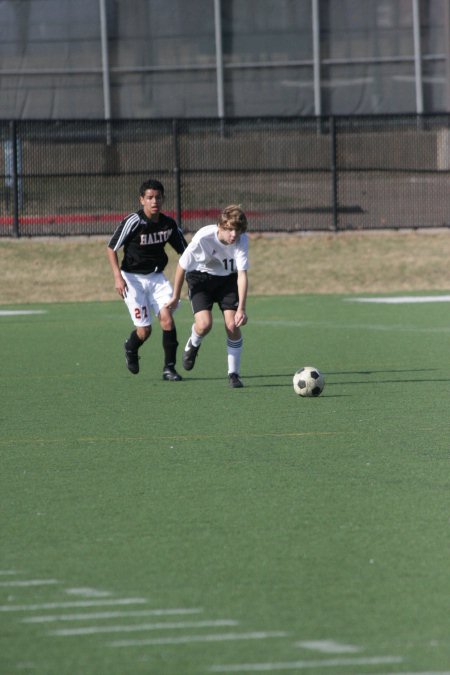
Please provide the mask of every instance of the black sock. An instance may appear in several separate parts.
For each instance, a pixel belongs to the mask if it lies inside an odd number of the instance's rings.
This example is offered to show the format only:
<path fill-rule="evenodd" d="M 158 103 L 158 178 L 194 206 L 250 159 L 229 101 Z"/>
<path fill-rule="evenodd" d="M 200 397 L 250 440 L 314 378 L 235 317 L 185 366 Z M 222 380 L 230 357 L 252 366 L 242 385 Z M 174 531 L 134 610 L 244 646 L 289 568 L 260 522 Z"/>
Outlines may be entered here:
<path fill-rule="evenodd" d="M 162 341 L 165 358 L 165 366 L 175 366 L 176 360 L 176 355 L 178 344 L 176 327 L 168 331 L 162 330 Z"/>
<path fill-rule="evenodd" d="M 132 331 L 129 337 L 126 342 L 126 346 L 127 350 L 132 351 L 136 351 L 140 348 L 143 343 L 143 342 L 138 336 L 136 330 L 135 330 L 133 331 Z"/>

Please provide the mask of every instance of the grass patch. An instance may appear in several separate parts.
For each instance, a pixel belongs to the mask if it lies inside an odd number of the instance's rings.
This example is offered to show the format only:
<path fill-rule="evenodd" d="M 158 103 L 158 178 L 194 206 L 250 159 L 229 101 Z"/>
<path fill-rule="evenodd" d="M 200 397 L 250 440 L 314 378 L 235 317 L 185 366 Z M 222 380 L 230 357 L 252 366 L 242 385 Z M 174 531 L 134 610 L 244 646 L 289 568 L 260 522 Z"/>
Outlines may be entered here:
<path fill-rule="evenodd" d="M 448 627 L 448 422 L 450 369 L 444 355 L 448 350 L 448 320 L 439 303 L 394 306 L 354 303 L 345 295 L 254 296 L 250 301 L 242 373 L 245 389 L 227 388 L 224 332 L 218 315 L 215 327 L 202 346 L 195 369 L 180 383 L 163 382 L 159 328 L 143 348 L 140 374 L 134 378 L 125 368 L 122 347 L 130 322 L 121 302 L 36 304 L 45 314 L 1 317 L 0 345 L 4 354 L 1 454 L 2 544 L 0 555 L 0 671 L 7 673 L 27 670 L 48 675 L 150 673 L 197 675 L 244 664 L 315 662 L 314 672 L 341 673 L 343 666 L 331 667 L 326 660 L 346 659 L 345 674 L 444 671 L 449 664 Z M 303 399 L 293 394 L 292 373 L 304 364 L 314 364 L 325 372 L 326 389 L 318 399 Z M 324 640 L 354 646 L 359 652 L 327 654 L 301 645 Z M 176 313 L 181 344 L 187 338 L 192 319 L 187 302 Z M 176 613 L 155 615 L 123 614 L 145 610 Z M 52 584 L 14 585 L 27 580 Z"/>

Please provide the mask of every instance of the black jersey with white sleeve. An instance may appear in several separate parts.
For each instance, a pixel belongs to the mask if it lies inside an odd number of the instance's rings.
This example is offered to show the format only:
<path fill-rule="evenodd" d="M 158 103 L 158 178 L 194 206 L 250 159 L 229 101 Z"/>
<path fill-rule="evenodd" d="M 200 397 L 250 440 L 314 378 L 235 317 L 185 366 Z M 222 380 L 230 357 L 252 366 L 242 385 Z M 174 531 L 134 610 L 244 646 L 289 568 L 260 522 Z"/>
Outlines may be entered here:
<path fill-rule="evenodd" d="M 147 217 L 142 209 L 125 217 L 112 236 L 108 244 L 109 248 L 118 251 L 122 246 L 124 250 L 121 266 L 122 271 L 140 274 L 149 274 L 156 271 L 163 272 L 168 262 L 168 257 L 165 251 L 165 245 L 169 243 L 178 254 L 182 254 L 187 247 L 187 243 L 181 230 L 173 218 L 160 212 L 157 223 Z"/>

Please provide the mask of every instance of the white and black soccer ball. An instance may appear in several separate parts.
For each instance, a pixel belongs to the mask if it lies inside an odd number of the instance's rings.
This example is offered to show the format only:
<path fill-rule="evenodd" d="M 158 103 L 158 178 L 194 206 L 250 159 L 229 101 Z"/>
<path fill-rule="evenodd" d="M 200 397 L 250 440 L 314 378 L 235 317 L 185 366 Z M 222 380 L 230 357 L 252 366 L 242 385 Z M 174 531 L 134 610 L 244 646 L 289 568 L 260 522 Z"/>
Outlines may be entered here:
<path fill-rule="evenodd" d="M 310 366 L 305 366 L 296 371 L 293 377 L 293 387 L 296 394 L 306 397 L 317 397 L 322 393 L 325 385 L 325 381 L 323 375 L 317 368 Z"/>

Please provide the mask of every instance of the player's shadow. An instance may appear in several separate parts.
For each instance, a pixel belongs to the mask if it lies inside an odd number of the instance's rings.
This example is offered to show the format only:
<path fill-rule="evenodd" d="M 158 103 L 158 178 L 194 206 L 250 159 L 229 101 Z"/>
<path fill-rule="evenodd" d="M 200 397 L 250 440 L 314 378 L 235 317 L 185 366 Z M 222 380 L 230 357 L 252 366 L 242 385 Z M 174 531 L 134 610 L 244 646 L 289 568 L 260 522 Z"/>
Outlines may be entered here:
<path fill-rule="evenodd" d="M 413 373 L 422 372 L 432 372 L 438 370 L 437 368 L 405 368 L 401 369 L 393 368 L 383 369 L 352 370 L 342 371 L 331 371 L 323 372 L 324 376 L 329 375 L 370 375 L 378 373 L 402 373 L 409 372 Z"/>
<path fill-rule="evenodd" d="M 324 374 L 325 378 L 332 376 L 358 375 L 367 376 L 383 374 L 391 375 L 411 373 L 411 377 L 400 377 L 351 380 L 342 380 L 334 382 L 327 381 L 327 386 L 333 386 L 369 384 L 372 386 L 376 385 L 391 384 L 415 384 L 423 382 L 450 382 L 449 378 L 434 378 L 415 377 L 414 374 L 436 372 L 438 368 L 405 368 L 401 369 L 391 368 L 387 369 L 375 369 L 348 371 L 329 371 Z"/>
<path fill-rule="evenodd" d="M 350 396 L 350 394 L 340 394 L 336 393 L 330 394 L 330 387 L 334 387 L 352 385 L 362 385 L 369 384 L 372 386 L 376 385 L 395 384 L 417 384 L 423 382 L 429 382 L 442 383 L 449 382 L 450 378 L 420 378 L 414 377 L 371 379 L 345 380 L 344 379 L 331 382 L 327 378 L 331 376 L 360 375 L 365 376 L 378 375 L 382 373 L 389 374 L 434 372 L 438 370 L 437 368 L 417 368 L 391 369 L 347 370 L 349 371 L 323 371 L 326 383 L 327 392 L 323 394 L 328 398 Z M 242 374 L 242 378 L 244 382 L 244 387 L 246 381 L 250 381 L 249 388 L 285 388 L 291 386 L 293 374 L 289 372 L 283 373 L 274 373 Z M 215 381 L 219 382 L 224 380 L 224 376 L 216 377 L 189 377 L 184 376 L 183 379 L 187 381 Z M 279 379 L 283 378 L 281 382 L 265 382 L 269 379 Z"/>
<path fill-rule="evenodd" d="M 288 373 L 276 374 L 257 374 L 249 375 L 240 373 L 243 380 L 257 379 L 278 378 L 292 378 L 292 374 Z M 210 377 L 203 377 L 191 376 L 183 374 L 183 380 L 188 381 L 219 381 L 224 380 L 224 376 Z M 274 386 L 272 385 L 266 385 L 269 386 Z"/>
<path fill-rule="evenodd" d="M 372 386 L 390 384 L 416 384 L 424 382 L 443 383 L 449 382 L 450 378 L 394 377 L 394 375 L 402 373 L 404 374 L 409 373 L 413 374 L 434 372 L 438 370 L 437 368 L 412 368 L 396 369 L 389 368 L 385 369 L 375 369 L 347 371 L 322 371 L 325 378 L 326 386 L 326 392 L 323 394 L 328 398 L 335 397 L 350 396 L 350 394 L 336 393 L 330 394 L 330 387 L 340 387 L 350 385 L 370 385 Z M 241 379 L 251 381 L 250 387 L 261 388 L 273 388 L 278 387 L 283 388 L 291 386 L 293 373 L 261 373 L 259 374 L 243 375 Z M 351 379 L 340 379 L 330 382 L 328 378 L 331 376 L 345 376 L 348 375 L 352 376 L 359 375 L 367 377 L 355 380 Z M 377 376 L 384 373 L 393 375 L 393 378 L 370 378 L 371 374 Z M 261 382 L 261 380 L 274 379 L 279 379 L 283 378 L 283 382 Z"/>
<path fill-rule="evenodd" d="M 450 378 L 416 378 L 402 379 L 396 378 L 394 379 L 363 380 L 348 380 L 340 382 L 327 382 L 327 386 L 359 385 L 364 384 L 369 384 L 372 386 L 387 384 L 409 384 L 428 383 L 450 382 Z"/>

